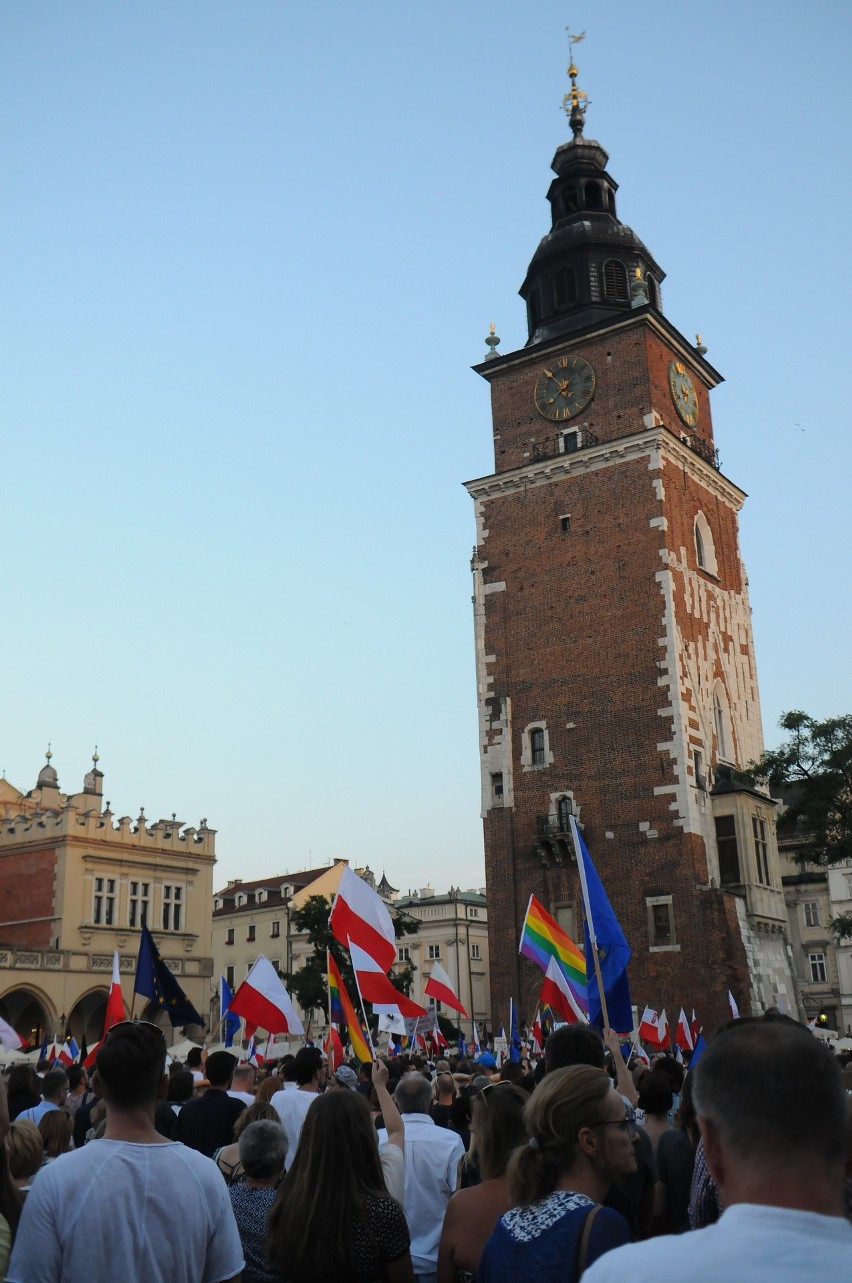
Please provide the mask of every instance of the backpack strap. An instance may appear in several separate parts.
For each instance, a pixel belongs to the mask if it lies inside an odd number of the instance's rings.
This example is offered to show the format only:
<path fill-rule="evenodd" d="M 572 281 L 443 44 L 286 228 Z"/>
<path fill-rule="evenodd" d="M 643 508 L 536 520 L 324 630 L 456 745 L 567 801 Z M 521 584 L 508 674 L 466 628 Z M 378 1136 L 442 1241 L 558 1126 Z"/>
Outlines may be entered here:
<path fill-rule="evenodd" d="M 577 1257 L 577 1264 L 575 1279 L 579 1281 L 585 1271 L 588 1261 L 588 1255 L 591 1232 L 596 1218 L 601 1210 L 600 1205 L 595 1205 L 587 1214 L 584 1221 L 579 1243 Z"/>

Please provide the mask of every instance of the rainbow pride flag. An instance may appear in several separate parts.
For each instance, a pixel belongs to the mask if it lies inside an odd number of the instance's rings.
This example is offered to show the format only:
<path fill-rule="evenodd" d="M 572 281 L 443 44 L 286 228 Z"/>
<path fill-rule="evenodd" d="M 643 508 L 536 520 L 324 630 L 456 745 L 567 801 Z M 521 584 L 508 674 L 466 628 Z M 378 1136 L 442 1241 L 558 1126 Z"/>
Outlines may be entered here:
<path fill-rule="evenodd" d="M 588 1011 L 586 964 L 584 954 L 544 908 L 535 896 L 531 895 L 524 921 L 518 952 L 533 961 L 546 974 L 549 959 L 554 958 L 562 970 L 570 988 L 582 1010 Z"/>
<path fill-rule="evenodd" d="M 336 963 L 330 951 L 327 951 L 327 969 L 330 1000 L 330 1023 L 345 1023 L 352 1046 L 354 1056 L 362 1063 L 370 1063 L 373 1058 L 341 977 Z"/>

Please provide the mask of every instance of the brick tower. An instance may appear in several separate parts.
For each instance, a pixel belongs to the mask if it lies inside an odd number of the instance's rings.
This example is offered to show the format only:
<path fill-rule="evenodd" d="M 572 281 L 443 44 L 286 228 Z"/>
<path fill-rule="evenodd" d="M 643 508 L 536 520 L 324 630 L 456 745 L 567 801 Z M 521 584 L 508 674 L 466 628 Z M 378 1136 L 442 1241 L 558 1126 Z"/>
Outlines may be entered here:
<path fill-rule="evenodd" d="M 526 1017 L 534 1007 L 541 975 L 515 952 L 528 896 L 534 892 L 575 939 L 582 937 L 578 881 L 567 821 L 575 813 L 633 952 L 630 975 L 634 1004 L 694 1010 L 708 1028 L 726 1015 L 729 988 L 744 1012 L 779 1003 L 794 1015 L 798 1005 L 789 960 L 772 802 L 743 771 L 762 751 L 760 708 L 746 580 L 738 543 L 738 514 L 746 495 L 719 471 L 708 394 L 721 380 L 699 339 L 693 345 L 662 315 L 661 286 L 664 274 L 640 239 L 616 215 L 616 190 L 601 144 L 584 137 L 584 99 L 572 58 L 566 106 L 574 138 L 557 149 L 548 196 L 553 223 L 534 255 L 520 292 L 527 305 L 529 340 L 524 349 L 501 356 L 492 332 L 489 357 L 475 369 L 491 386 L 495 465 L 493 474 L 467 483 L 478 519 L 473 575 L 485 856 L 489 902 L 492 1005 L 497 1024 L 514 995 Z"/>

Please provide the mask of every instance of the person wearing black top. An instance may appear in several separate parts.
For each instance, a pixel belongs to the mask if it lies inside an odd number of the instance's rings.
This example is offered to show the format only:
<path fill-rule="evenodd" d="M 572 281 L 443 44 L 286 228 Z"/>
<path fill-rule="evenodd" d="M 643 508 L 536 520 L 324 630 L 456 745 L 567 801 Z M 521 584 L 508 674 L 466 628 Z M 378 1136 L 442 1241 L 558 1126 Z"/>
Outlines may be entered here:
<path fill-rule="evenodd" d="M 217 1051 L 207 1057 L 206 1072 L 209 1085 L 203 1095 L 185 1103 L 177 1117 L 172 1138 L 210 1157 L 216 1150 L 232 1141 L 234 1124 L 245 1108 L 244 1103 L 228 1095 L 237 1059 L 227 1051 Z"/>

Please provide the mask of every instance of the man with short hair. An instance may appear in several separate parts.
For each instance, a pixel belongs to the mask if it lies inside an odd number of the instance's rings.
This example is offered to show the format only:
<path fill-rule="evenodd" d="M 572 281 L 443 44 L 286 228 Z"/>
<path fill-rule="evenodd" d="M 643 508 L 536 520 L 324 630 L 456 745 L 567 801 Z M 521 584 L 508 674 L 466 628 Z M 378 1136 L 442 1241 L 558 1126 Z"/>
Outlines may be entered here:
<path fill-rule="evenodd" d="M 397 1085 L 393 1097 L 404 1123 L 404 1153 L 405 1175 L 403 1204 L 411 1236 L 411 1257 L 417 1283 L 434 1283 L 437 1277 L 437 1263 L 440 1235 L 447 1204 L 456 1187 L 457 1164 L 464 1153 L 463 1141 L 454 1131 L 436 1125 L 429 1113 L 432 1097 L 431 1083 L 421 1074 L 412 1072 L 404 1075 Z M 387 1132 L 379 1131 L 380 1146 L 387 1142 Z"/>
<path fill-rule="evenodd" d="M 238 1279 L 243 1268 L 243 1254 L 226 1186 L 214 1164 L 185 1146 L 166 1141 L 154 1128 L 155 1102 L 165 1097 L 169 1081 L 165 1072 L 166 1042 L 161 1030 L 153 1025 L 121 1022 L 108 1031 L 97 1053 L 95 1080 L 107 1106 L 104 1138 L 65 1155 L 42 1170 L 27 1196 L 7 1273 L 8 1283 L 114 1283 L 115 1279 L 148 1283 L 220 1283 Z"/>
<path fill-rule="evenodd" d="M 748 1283 L 801 1283 L 802 1278 L 831 1279 L 847 1277 L 852 1259 L 852 1226 L 844 1217 L 844 1179 L 847 1138 L 847 1104 L 837 1060 L 807 1029 L 789 1022 L 743 1018 L 715 1035 L 694 1071 L 693 1096 L 708 1166 L 725 1209 L 718 1222 L 697 1231 L 616 1249 L 595 1263 L 583 1278 L 588 1283 L 674 1283 L 688 1277 L 691 1283 L 716 1283 L 727 1278 Z"/>
<path fill-rule="evenodd" d="M 324 1084 L 325 1072 L 321 1051 L 315 1047 L 303 1047 L 298 1052 L 293 1063 L 293 1071 L 297 1085 L 296 1090 L 281 1090 L 273 1095 L 270 1102 L 278 1113 L 288 1139 L 288 1144 L 285 1165 L 288 1170 L 292 1164 L 306 1114 Z"/>
<path fill-rule="evenodd" d="M 435 1085 L 436 1094 L 431 1105 L 430 1113 L 433 1120 L 440 1127 L 448 1127 L 456 1094 L 456 1086 L 452 1074 L 448 1071 L 441 1071 L 436 1074 Z"/>
<path fill-rule="evenodd" d="M 38 1124 L 41 1118 L 48 1112 L 55 1110 L 64 1109 L 69 1091 L 69 1080 L 65 1071 L 59 1068 L 54 1068 L 44 1075 L 42 1082 L 42 1099 L 39 1104 L 25 1110 L 19 1115 L 20 1119 Z"/>
<path fill-rule="evenodd" d="M 247 1062 L 241 1062 L 234 1068 L 231 1086 L 227 1093 L 229 1097 L 240 1101 L 247 1107 L 255 1103 L 254 1087 L 255 1079 L 255 1068 Z"/>
<path fill-rule="evenodd" d="M 203 1095 L 187 1101 L 181 1108 L 174 1125 L 173 1138 L 210 1157 L 220 1148 L 233 1142 L 234 1124 L 246 1108 L 242 1100 L 230 1098 L 229 1093 L 237 1058 L 224 1049 L 208 1055 L 206 1063 L 208 1086 Z"/>

